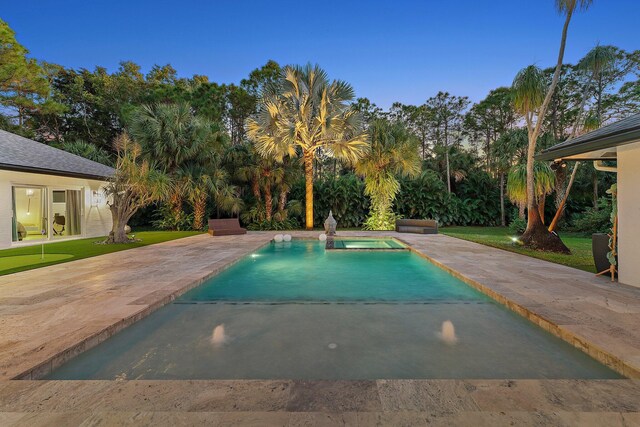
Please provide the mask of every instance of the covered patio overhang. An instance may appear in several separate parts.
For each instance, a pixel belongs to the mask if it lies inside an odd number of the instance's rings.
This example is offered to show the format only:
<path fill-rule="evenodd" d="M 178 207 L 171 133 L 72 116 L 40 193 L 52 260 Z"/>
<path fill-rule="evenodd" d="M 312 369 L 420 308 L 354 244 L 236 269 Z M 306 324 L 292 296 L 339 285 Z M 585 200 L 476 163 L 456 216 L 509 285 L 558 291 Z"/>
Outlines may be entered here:
<path fill-rule="evenodd" d="M 578 137 L 556 145 L 545 150 L 536 156 L 537 160 L 558 162 L 569 161 L 593 161 L 596 169 L 606 172 L 616 172 L 618 192 L 618 270 L 620 282 L 640 287 L 640 247 L 640 194 L 637 190 L 640 186 L 640 112 L 624 119 Z"/>

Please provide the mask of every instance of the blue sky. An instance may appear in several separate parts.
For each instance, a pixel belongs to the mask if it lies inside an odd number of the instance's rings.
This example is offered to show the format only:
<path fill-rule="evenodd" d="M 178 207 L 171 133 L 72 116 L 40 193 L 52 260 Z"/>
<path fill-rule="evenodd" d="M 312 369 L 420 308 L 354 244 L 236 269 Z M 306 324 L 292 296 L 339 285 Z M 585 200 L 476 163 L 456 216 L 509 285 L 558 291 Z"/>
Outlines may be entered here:
<path fill-rule="evenodd" d="M 92 1 L 6 0 L 0 10 L 0 15 L 17 33 L 18 40 L 30 50 L 33 57 L 74 68 L 102 65 L 113 71 L 122 59 L 140 63 L 146 72 L 153 64 L 171 63 L 181 76 L 205 74 L 213 81 L 224 83 L 238 82 L 270 58 L 282 64 L 311 62 L 320 64 L 332 77 L 346 80 L 355 87 L 357 95 L 367 97 L 385 109 L 394 101 L 419 104 L 442 89 L 478 101 L 493 88 L 509 84 L 518 69 L 532 63 L 548 67 L 555 62 L 563 18 L 557 14 L 552 0 L 367 1 L 257 1 L 243 0 L 189 1 L 133 0 Z M 590 10 L 576 14 L 571 24 L 565 62 L 575 62 L 597 43 L 612 44 L 628 50 L 640 49 L 640 0 L 595 0 Z"/>

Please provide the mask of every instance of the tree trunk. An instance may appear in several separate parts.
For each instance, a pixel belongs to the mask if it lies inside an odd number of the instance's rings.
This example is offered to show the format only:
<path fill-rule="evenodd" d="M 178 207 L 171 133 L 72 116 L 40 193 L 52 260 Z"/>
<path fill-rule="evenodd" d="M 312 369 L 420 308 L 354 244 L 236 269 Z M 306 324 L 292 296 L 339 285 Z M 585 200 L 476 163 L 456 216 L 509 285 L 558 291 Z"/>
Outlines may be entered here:
<path fill-rule="evenodd" d="M 555 176 L 555 197 L 554 201 L 556 209 L 558 209 L 562 203 L 565 198 L 566 188 L 565 190 L 566 176 L 566 167 L 562 167 L 559 164 L 557 168 L 554 172 Z"/>
<path fill-rule="evenodd" d="M 594 210 L 598 212 L 598 180 L 597 171 L 594 171 L 593 180 L 593 202 Z"/>
<path fill-rule="evenodd" d="M 524 202 L 519 202 L 518 205 L 518 215 L 520 219 L 525 219 L 525 213 L 526 203 Z"/>
<path fill-rule="evenodd" d="M 567 32 L 574 8 L 569 8 L 565 20 L 562 33 L 560 47 L 553 77 L 551 83 L 541 107 L 538 112 L 535 126 L 533 126 L 533 113 L 526 117 L 528 130 L 528 139 L 527 162 L 526 166 L 527 172 L 527 180 L 528 218 L 527 227 L 521 239 L 525 246 L 534 249 L 545 250 L 563 253 L 570 253 L 569 250 L 555 233 L 550 233 L 544 225 L 538 211 L 535 192 L 534 171 L 534 157 L 536 148 L 537 138 L 540 132 L 548 106 L 551 100 L 559 79 L 566 45 Z"/>
<path fill-rule="evenodd" d="M 500 197 L 501 219 L 501 226 L 506 226 L 505 204 L 504 197 L 504 172 L 500 172 Z"/>
<path fill-rule="evenodd" d="M 446 121 L 445 123 L 444 132 L 445 146 L 445 150 L 446 172 L 446 176 L 448 193 L 451 193 L 451 185 L 450 172 L 449 155 L 448 132 L 448 125 Z"/>
<path fill-rule="evenodd" d="M 538 203 L 538 211 L 542 224 L 546 223 L 545 222 L 545 207 L 546 197 L 544 194 L 540 199 Z"/>
<path fill-rule="evenodd" d="M 555 229 L 564 212 L 566 203 L 571 189 L 575 179 L 577 170 L 581 162 L 576 162 L 574 167 L 568 184 L 564 192 L 563 198 L 560 203 L 557 207 L 557 211 L 548 229 L 549 232 L 553 232 Z"/>
<path fill-rule="evenodd" d="M 539 214 L 538 207 L 534 201 L 533 208 L 528 208 L 528 219 L 527 228 L 521 239 L 524 245 L 532 249 L 556 252 L 560 253 L 569 254 L 571 253 L 556 233 L 550 233 L 544 225 Z"/>
<path fill-rule="evenodd" d="M 105 242 L 110 244 L 117 243 L 128 243 L 131 241 L 126 234 L 125 229 L 126 224 L 128 220 L 123 212 L 119 212 L 116 204 L 110 206 L 110 209 L 112 217 L 112 229 L 109 234 Z"/>
<path fill-rule="evenodd" d="M 278 210 L 281 214 L 285 210 L 288 196 L 288 191 L 282 190 L 279 195 Z"/>
<path fill-rule="evenodd" d="M 193 228 L 196 230 L 202 230 L 204 227 L 204 220 L 206 212 L 206 196 L 200 197 L 195 201 L 194 206 L 194 217 Z"/>
<path fill-rule="evenodd" d="M 273 203 L 271 189 L 270 185 L 268 183 L 264 186 L 265 208 L 265 218 L 267 221 L 271 221 L 272 217 Z"/>
<path fill-rule="evenodd" d="M 312 150 L 308 150 L 303 152 L 305 171 L 305 212 L 306 230 L 313 230 L 314 213 L 313 210 L 313 170 L 314 154 Z"/>
<path fill-rule="evenodd" d="M 257 178 L 252 178 L 251 182 L 252 186 L 252 190 L 253 194 L 256 199 L 256 200 L 261 201 L 261 195 L 259 182 Z"/>
<path fill-rule="evenodd" d="M 174 217 L 174 219 L 178 219 L 180 216 L 182 212 L 182 206 L 183 202 L 182 195 L 179 191 L 175 191 L 172 195 L 170 199 L 170 201 L 171 211 Z"/>
<path fill-rule="evenodd" d="M 446 173 L 447 187 L 448 193 L 451 193 L 451 181 L 450 172 L 449 155 L 448 144 L 446 147 L 445 159 L 446 163 Z"/>

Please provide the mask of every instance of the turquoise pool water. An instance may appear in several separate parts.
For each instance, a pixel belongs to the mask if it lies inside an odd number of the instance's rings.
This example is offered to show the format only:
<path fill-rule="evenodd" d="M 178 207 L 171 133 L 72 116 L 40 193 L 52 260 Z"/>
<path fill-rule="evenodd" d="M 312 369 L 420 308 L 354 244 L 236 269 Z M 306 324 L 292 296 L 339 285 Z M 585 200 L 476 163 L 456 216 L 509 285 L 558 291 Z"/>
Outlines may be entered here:
<path fill-rule="evenodd" d="M 324 250 L 324 243 L 316 241 L 294 241 L 271 244 L 252 254 L 207 282 L 183 295 L 178 301 L 405 301 L 488 300 L 488 298 L 442 270 L 409 251 L 394 252 L 358 251 L 333 252 Z"/>
<path fill-rule="evenodd" d="M 57 369 L 47 378 L 56 379 L 362 379 L 389 378 L 619 378 L 617 374 L 409 251 L 385 252 L 366 251 L 337 253 L 325 250 L 323 243 L 315 241 L 294 241 L 286 243 L 271 243 L 170 304 Z"/>

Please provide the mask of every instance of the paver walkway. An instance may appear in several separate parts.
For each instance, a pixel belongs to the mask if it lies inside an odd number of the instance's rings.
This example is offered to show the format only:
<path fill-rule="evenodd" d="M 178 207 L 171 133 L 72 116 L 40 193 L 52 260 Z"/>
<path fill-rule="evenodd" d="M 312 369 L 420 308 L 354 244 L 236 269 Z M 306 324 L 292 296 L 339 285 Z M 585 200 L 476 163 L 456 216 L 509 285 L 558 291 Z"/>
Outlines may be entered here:
<path fill-rule="evenodd" d="M 109 425 L 124 422 L 164 424 L 253 423 L 257 425 L 338 424 L 422 424 L 438 421 L 448 424 L 499 425 L 514 422 L 547 425 L 586 424 L 627 425 L 640 424 L 640 380 L 587 381 L 543 380 L 496 381 L 423 380 L 419 381 L 265 381 L 0 381 L 0 425 L 68 424 Z M 269 241 L 274 232 L 256 232 L 241 236 L 212 237 L 202 235 L 0 277 L 0 379 L 39 377 L 74 355 L 103 340 Z M 619 285 L 575 269 L 445 236 L 398 234 L 378 233 L 398 237 L 411 245 L 418 252 L 546 328 L 630 376 L 640 377 L 640 289 Z M 314 237 L 319 233 L 293 232 L 294 237 Z M 284 392 L 274 407 L 272 397 Z M 359 232 L 341 232 L 345 235 L 363 235 Z"/>
<path fill-rule="evenodd" d="M 109 426 L 132 425 L 159 426 L 334 426 L 491 426 L 605 426 L 609 427 L 636 426 L 640 424 L 640 382 L 632 380 L 580 381 L 576 380 L 389 380 L 366 381 L 215 381 L 18 381 L 0 382 L 0 426 Z"/>

